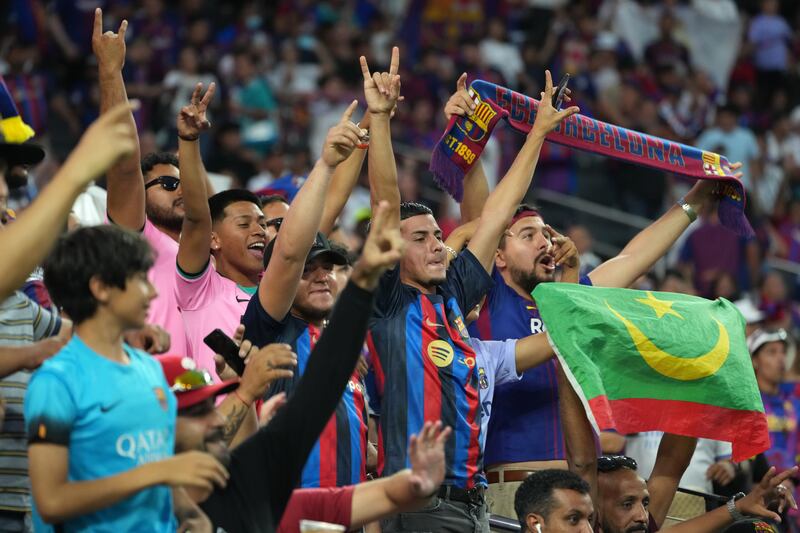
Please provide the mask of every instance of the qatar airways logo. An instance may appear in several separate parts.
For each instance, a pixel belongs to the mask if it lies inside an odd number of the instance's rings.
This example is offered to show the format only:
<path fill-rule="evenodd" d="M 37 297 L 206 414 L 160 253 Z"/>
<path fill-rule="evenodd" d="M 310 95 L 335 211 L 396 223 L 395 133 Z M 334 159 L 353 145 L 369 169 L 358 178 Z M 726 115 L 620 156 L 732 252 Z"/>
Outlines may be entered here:
<path fill-rule="evenodd" d="M 168 444 L 170 441 L 170 431 L 167 429 L 154 429 L 150 430 L 145 430 L 134 433 L 126 433 L 121 435 L 116 442 L 116 451 L 118 455 L 135 461 L 137 465 L 140 465 L 165 459 L 173 455 L 171 448 Z"/>

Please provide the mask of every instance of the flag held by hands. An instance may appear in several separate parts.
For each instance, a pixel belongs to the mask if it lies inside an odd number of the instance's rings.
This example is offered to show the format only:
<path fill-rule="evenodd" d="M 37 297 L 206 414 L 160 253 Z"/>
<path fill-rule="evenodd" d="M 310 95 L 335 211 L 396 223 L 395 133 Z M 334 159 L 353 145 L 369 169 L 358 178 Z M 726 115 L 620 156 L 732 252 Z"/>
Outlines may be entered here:
<path fill-rule="evenodd" d="M 581 399 L 595 430 L 614 429 L 623 434 L 657 430 L 682 435 L 732 442 L 734 462 L 743 460 L 770 448 L 767 422 L 745 339 L 743 318 L 734 305 L 724 299 L 713 301 L 680 294 L 589 287 L 573 284 L 547 283 L 538 285 L 533 294 L 547 330 L 548 337 L 572 385 Z"/>

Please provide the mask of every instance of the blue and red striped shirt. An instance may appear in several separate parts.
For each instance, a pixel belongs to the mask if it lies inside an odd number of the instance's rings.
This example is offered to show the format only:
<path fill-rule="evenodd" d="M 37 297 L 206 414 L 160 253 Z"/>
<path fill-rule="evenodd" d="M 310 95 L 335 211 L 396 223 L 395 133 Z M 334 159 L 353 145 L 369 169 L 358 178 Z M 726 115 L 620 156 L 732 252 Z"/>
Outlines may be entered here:
<path fill-rule="evenodd" d="M 551 359 L 545 363 L 524 372 L 521 380 L 496 387 L 491 407 L 492 413 L 489 423 L 485 447 L 485 461 L 487 465 L 519 462 L 564 459 L 565 455 L 564 441 L 558 405 L 557 366 L 555 359 Z M 482 309 L 478 320 L 469 326 L 472 336 L 485 340 L 521 339 L 545 330 L 536 303 L 523 297 L 512 288 L 508 286 L 500 273 L 495 268 L 492 277 L 495 283 Z M 581 284 L 592 285 L 588 277 L 581 277 Z"/>
<path fill-rule="evenodd" d="M 426 421 L 442 420 L 445 425 L 453 428 L 454 434 L 445 447 L 447 469 L 444 483 L 466 489 L 485 483 L 480 438 L 480 420 L 479 378 L 474 351 L 469 344 L 462 309 L 472 309 L 491 286 L 491 278 L 471 252 L 465 250 L 450 266 L 445 282 L 437 288 L 436 294 L 424 294 L 400 281 L 399 267 L 385 274 L 376 293 L 376 307 L 368 336 L 378 397 L 372 398 L 374 410 L 380 415 L 378 468 L 382 475 L 390 475 L 410 466 L 407 454 L 409 436 L 419 432 Z"/>
<path fill-rule="evenodd" d="M 311 452 L 303 470 L 300 487 L 304 488 L 333 487 L 356 484 L 366 480 L 367 432 L 367 417 L 364 385 L 358 374 L 354 373 L 347 385 L 342 398 Z M 284 391 L 289 395 L 293 392 L 304 372 L 312 350 L 321 333 L 320 329 L 290 314 L 279 323 L 263 309 L 258 297 L 253 297 L 241 321 L 245 326 L 245 337 L 258 347 L 273 343 L 290 343 L 298 358 L 298 365 L 292 379 L 277 380 L 269 389 L 267 398 Z"/>

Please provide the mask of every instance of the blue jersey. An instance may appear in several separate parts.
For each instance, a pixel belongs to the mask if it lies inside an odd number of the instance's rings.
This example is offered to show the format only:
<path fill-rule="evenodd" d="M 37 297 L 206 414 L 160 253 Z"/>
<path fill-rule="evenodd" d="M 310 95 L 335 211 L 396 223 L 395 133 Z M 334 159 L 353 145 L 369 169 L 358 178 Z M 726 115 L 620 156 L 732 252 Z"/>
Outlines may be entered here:
<path fill-rule="evenodd" d="M 146 353 L 124 346 L 131 362 L 125 365 L 112 361 L 92 351 L 76 334 L 55 357 L 46 361 L 31 379 L 24 404 L 29 443 L 50 443 L 68 447 L 69 458 L 68 477 L 70 482 L 86 481 L 120 474 L 147 463 L 164 460 L 174 455 L 177 400 L 167 384 L 160 364 Z M 175 531 L 176 525 L 172 508 L 172 493 L 168 486 L 161 485 L 147 488 L 109 507 L 67 521 L 59 526 L 64 531 Z M 36 531 L 48 530 L 33 506 Z"/>
<path fill-rule="evenodd" d="M 398 267 L 383 276 L 376 294 L 376 303 L 368 340 L 376 381 L 377 396 L 371 399 L 374 409 L 380 416 L 379 441 L 379 469 L 383 475 L 389 475 L 408 467 L 407 448 L 410 435 L 419 432 L 426 421 L 440 420 L 455 431 L 445 446 L 446 460 L 445 483 L 467 489 L 485 483 L 480 438 L 481 413 L 479 396 L 480 384 L 475 353 L 469 342 L 462 312 L 476 306 L 491 286 L 491 279 L 472 253 L 466 250 L 451 263 L 445 282 L 438 287 L 436 293 L 427 295 L 401 282 Z"/>
<path fill-rule="evenodd" d="M 303 470 L 300 487 L 304 488 L 331 487 L 353 485 L 366 480 L 367 422 L 366 403 L 363 384 L 358 374 L 354 373 L 347 385 L 341 400 L 311 452 Z M 245 326 L 245 337 L 258 347 L 273 343 L 289 343 L 298 357 L 298 365 L 292 378 L 275 381 L 267 393 L 268 397 L 281 392 L 292 394 L 304 372 L 313 348 L 321 333 L 319 328 L 289 314 L 280 323 L 268 315 L 257 297 L 251 299 L 242 321 Z"/>
<path fill-rule="evenodd" d="M 518 462 L 564 459 L 565 455 L 564 442 L 558 405 L 557 364 L 554 358 L 524 373 L 520 381 L 498 386 L 495 391 L 491 407 L 492 411 L 485 447 L 485 461 L 487 465 Z M 544 331 L 544 326 L 535 303 L 521 296 L 512 288 L 508 286 L 500 273 L 495 269 L 492 275 L 495 285 L 488 295 L 478 320 L 469 326 L 472 336 L 485 340 L 519 339 Z M 581 284 L 592 285 L 588 277 L 582 277 Z"/>
<path fill-rule="evenodd" d="M 770 466 L 775 466 L 779 472 L 792 467 L 796 464 L 800 455 L 798 436 L 798 414 L 800 414 L 800 401 L 791 394 L 791 386 L 782 387 L 779 395 L 773 395 L 762 392 L 761 396 L 767 420 L 770 437 L 770 449 L 763 453 Z"/>

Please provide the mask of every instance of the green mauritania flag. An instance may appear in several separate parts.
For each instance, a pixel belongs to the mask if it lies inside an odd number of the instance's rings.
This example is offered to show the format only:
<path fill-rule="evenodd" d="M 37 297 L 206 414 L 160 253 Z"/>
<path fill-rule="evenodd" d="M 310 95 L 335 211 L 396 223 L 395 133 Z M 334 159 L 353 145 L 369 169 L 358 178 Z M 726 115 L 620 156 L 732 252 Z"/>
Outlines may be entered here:
<path fill-rule="evenodd" d="M 533 293 L 551 343 L 596 430 L 614 429 L 624 434 L 655 430 L 732 442 L 734 461 L 741 461 L 769 448 L 767 423 L 744 335 L 744 320 L 734 305 L 724 299 L 713 301 L 680 294 L 589 287 L 576 284 L 547 283 L 538 285 Z"/>

